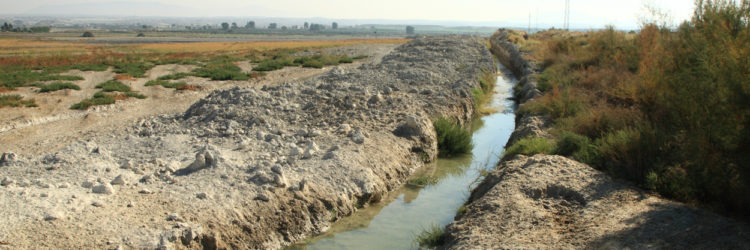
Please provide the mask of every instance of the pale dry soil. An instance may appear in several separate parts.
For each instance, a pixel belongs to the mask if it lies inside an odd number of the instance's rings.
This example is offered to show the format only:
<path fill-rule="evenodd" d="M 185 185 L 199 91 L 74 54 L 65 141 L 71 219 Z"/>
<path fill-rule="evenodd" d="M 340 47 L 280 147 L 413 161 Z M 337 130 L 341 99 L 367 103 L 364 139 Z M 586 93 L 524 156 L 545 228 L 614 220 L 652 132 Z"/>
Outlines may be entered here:
<path fill-rule="evenodd" d="M 196 65 L 158 65 L 146 73 L 145 78 L 121 81 L 131 87 L 135 91 L 148 97 L 142 100 L 131 98 L 124 100 L 118 100 L 114 105 L 94 106 L 85 111 L 69 110 L 71 105 L 91 97 L 101 89 L 94 88 L 97 84 L 113 79 L 116 74 L 110 70 L 102 72 L 72 70 L 65 74 L 80 76 L 86 80 L 73 82 L 81 87 L 79 91 L 67 89 L 48 93 L 39 93 L 36 87 L 23 87 L 12 93 L 35 99 L 39 108 L 3 108 L 0 113 L 0 152 L 13 152 L 19 154 L 36 154 L 55 151 L 72 142 L 95 135 L 120 130 L 133 125 L 137 120 L 155 115 L 174 114 L 183 112 L 193 103 L 215 90 L 226 89 L 238 86 L 254 86 L 275 85 L 283 82 L 304 81 L 328 71 L 334 67 L 326 67 L 322 69 L 295 67 L 291 67 L 269 72 L 265 77 L 243 81 L 213 81 L 203 78 L 191 77 L 179 80 L 201 88 L 196 91 L 179 91 L 159 86 L 143 86 L 146 82 L 168 74 L 191 71 Z M 339 66 L 345 68 L 355 68 L 364 63 L 377 62 L 396 45 L 358 45 L 339 48 L 329 48 L 326 52 L 356 55 L 364 54 L 371 57 Z M 249 73 L 255 65 L 247 61 L 242 61 L 236 64 Z"/>
<path fill-rule="evenodd" d="M 48 107 L 40 98 L 41 108 L 33 109 L 42 114 L 59 115 L 60 119 L 16 119 L 16 128 L 2 133 L 3 147 L 0 151 L 16 153 L 0 155 L 0 241 L 12 248 L 63 248 L 103 249 L 206 248 L 277 249 L 327 231 L 333 221 L 381 199 L 384 194 L 400 186 L 409 175 L 437 157 L 437 139 L 430 117 L 449 116 L 465 122 L 473 113 L 472 89 L 479 87 L 479 76 L 496 68 L 483 38 L 467 36 L 420 37 L 400 46 L 365 46 L 346 53 L 372 55 L 366 62 L 320 70 L 295 68 L 272 73 L 260 82 L 212 82 L 201 79 L 187 79 L 188 83 L 203 86 L 199 92 L 178 92 L 143 86 L 144 78 L 129 84 L 150 98 L 143 100 L 131 99 L 85 112 L 66 110 L 67 106 L 80 100 L 63 100 L 63 107 Z M 148 73 L 152 79 L 171 70 L 186 71 L 190 69 L 182 66 L 164 66 Z M 79 98 L 89 97 L 96 80 L 92 80 Z"/>

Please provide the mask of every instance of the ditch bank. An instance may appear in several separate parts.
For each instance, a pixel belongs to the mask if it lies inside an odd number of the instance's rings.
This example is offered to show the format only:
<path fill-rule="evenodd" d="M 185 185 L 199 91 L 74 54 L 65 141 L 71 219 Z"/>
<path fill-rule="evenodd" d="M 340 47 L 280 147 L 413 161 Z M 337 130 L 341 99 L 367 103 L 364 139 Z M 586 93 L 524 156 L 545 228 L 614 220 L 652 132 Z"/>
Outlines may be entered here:
<path fill-rule="evenodd" d="M 667 200 L 646 192 L 630 184 L 616 180 L 582 163 L 560 156 L 547 155 L 523 156 L 506 156 L 471 194 L 465 213 L 459 214 L 454 222 L 447 226 L 443 248 L 453 249 L 550 248 L 730 248 L 746 249 L 750 242 L 750 227 L 746 224 L 680 203 Z M 540 94 L 536 88 L 535 75 L 540 71 L 536 64 L 527 60 L 515 44 L 511 42 L 512 37 L 521 37 L 519 32 L 501 29 L 491 37 L 492 50 L 502 62 L 518 74 L 521 80 L 516 88 L 516 98 L 519 103 L 531 101 Z M 530 136 L 549 136 L 548 129 L 549 119 L 542 116 L 527 115 L 523 117 L 516 117 L 516 128 L 506 147 L 513 145 L 518 139 Z"/>
<path fill-rule="evenodd" d="M 480 89 L 479 78 L 486 73 L 494 73 L 495 66 L 482 38 L 469 36 L 420 37 L 397 48 L 376 64 L 366 64 L 351 70 L 336 68 L 321 76 L 304 82 L 291 82 L 274 86 L 237 88 L 212 92 L 181 114 L 148 118 L 129 129 L 82 139 L 56 152 L 40 155 L 19 155 L 3 152 L 0 162 L 0 247 L 29 248 L 211 248 L 277 249 L 326 231 L 335 220 L 381 199 L 383 194 L 397 188 L 413 172 L 437 157 L 437 142 L 431 118 L 447 115 L 465 123 L 474 115 L 472 89 Z"/>

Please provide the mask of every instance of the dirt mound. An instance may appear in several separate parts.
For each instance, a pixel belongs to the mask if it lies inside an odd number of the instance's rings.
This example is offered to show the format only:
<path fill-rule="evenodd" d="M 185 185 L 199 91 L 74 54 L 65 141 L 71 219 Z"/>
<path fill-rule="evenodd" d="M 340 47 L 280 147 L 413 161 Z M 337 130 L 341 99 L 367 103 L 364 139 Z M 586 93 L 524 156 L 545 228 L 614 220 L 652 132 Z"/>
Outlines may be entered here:
<path fill-rule="evenodd" d="M 670 248 L 708 248 L 737 249 L 746 248 L 750 242 L 750 228 L 745 225 L 714 214 L 653 196 L 633 187 L 618 182 L 584 164 L 559 156 L 536 155 L 532 157 L 519 156 L 498 166 L 474 192 L 467 210 L 458 220 L 447 227 L 448 243 L 445 248 L 458 249 L 557 248 L 615 248 L 619 249 Z"/>
<path fill-rule="evenodd" d="M 135 248 L 184 247 L 279 248 L 325 230 L 336 217 L 350 214 L 358 208 L 379 200 L 382 194 L 398 186 L 416 169 L 435 157 L 434 133 L 429 127 L 429 117 L 443 115 L 466 119 L 472 115 L 473 100 L 471 90 L 479 87 L 478 79 L 482 71 L 494 71 L 493 59 L 480 38 L 468 36 L 422 37 L 399 47 L 376 64 L 365 64 L 356 69 L 336 68 L 322 76 L 303 82 L 292 82 L 260 87 L 240 87 L 215 91 L 191 106 L 182 114 L 151 117 L 130 128 L 88 138 L 52 153 L 39 156 L 15 155 L 4 160 L 0 169 L 5 184 L 0 189 L 0 241 L 10 242 L 14 247 L 99 248 L 122 246 Z"/>

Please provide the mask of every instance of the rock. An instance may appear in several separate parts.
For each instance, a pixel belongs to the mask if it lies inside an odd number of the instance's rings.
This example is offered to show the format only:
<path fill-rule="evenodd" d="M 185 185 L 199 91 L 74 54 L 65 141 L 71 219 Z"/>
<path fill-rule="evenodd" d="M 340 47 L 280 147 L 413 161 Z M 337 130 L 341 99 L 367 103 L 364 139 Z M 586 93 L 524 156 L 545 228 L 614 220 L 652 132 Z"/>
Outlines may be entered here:
<path fill-rule="evenodd" d="M 44 220 L 47 221 L 52 221 L 60 219 L 64 217 L 64 216 L 61 212 L 57 211 L 51 211 L 46 214 L 45 213 Z"/>
<path fill-rule="evenodd" d="M 195 196 L 199 199 L 207 199 L 208 195 L 205 193 L 199 193 Z"/>
<path fill-rule="evenodd" d="M 519 140 L 528 137 L 548 137 L 550 136 L 548 132 L 546 132 L 551 123 L 550 119 L 546 116 L 534 115 L 526 115 L 521 118 L 506 144 L 506 147 L 512 145 Z"/>
<path fill-rule="evenodd" d="M 266 202 L 270 201 L 270 199 L 265 193 L 261 193 L 257 195 L 254 199 L 254 200 L 258 200 Z"/>
<path fill-rule="evenodd" d="M 278 175 L 274 175 L 274 184 L 278 187 L 279 187 L 283 188 L 287 186 L 287 182 L 286 178 L 282 175 L 280 174 L 276 174 Z"/>
<path fill-rule="evenodd" d="M 302 154 L 302 149 L 301 149 L 295 145 L 292 145 L 289 150 L 289 155 L 292 156 L 296 156 Z"/>
<path fill-rule="evenodd" d="M 271 168 L 272 172 L 276 173 L 277 174 L 283 174 L 283 170 L 281 166 L 277 164 L 277 165 L 272 166 Z"/>
<path fill-rule="evenodd" d="M 327 160 L 335 158 L 336 156 L 334 151 L 330 151 L 328 152 L 323 156 L 323 160 Z"/>
<path fill-rule="evenodd" d="M 164 170 L 169 173 L 175 173 L 179 168 L 180 163 L 177 161 L 171 161 L 165 168 Z"/>
<path fill-rule="evenodd" d="M 110 182 L 110 184 L 115 185 L 127 185 L 126 177 L 122 174 L 121 174 L 117 176 Z"/>
<path fill-rule="evenodd" d="M 115 190 L 111 184 L 107 183 L 103 183 L 92 187 L 92 192 L 94 193 L 101 194 L 105 194 L 110 195 L 115 194 Z"/>
<path fill-rule="evenodd" d="M 86 188 L 92 188 L 94 186 L 94 182 L 90 181 L 83 181 L 81 185 L 81 187 Z"/>
<path fill-rule="evenodd" d="M 103 208 L 104 206 L 105 205 L 101 202 L 99 201 L 95 201 L 91 203 L 92 206 L 97 207 Z"/>
<path fill-rule="evenodd" d="M 256 134 L 257 141 L 258 140 L 265 140 L 266 136 L 266 134 L 264 132 L 260 131 L 259 130 Z"/>
<path fill-rule="evenodd" d="M 138 192 L 141 194 L 151 194 L 154 192 L 146 188 L 143 189 L 142 189 Z"/>
<path fill-rule="evenodd" d="M 382 101 L 383 99 L 383 98 L 380 93 L 373 95 L 368 101 L 369 104 L 376 104 Z"/>
<path fill-rule="evenodd" d="M 437 137 L 432 122 L 427 118 L 413 115 L 409 115 L 403 123 L 397 127 L 394 133 L 397 136 L 412 139 L 416 144 L 413 148 L 420 152 L 423 152 L 427 156 L 425 160 L 429 162 L 433 160 L 437 157 Z"/>
<path fill-rule="evenodd" d="M 0 185 L 5 186 L 9 186 L 14 184 L 15 182 L 15 180 L 11 179 L 12 178 L 6 176 L 6 177 L 3 178 L 1 182 L 0 180 Z"/>
<path fill-rule="evenodd" d="M 122 162 L 120 166 L 121 169 L 132 169 L 134 166 L 131 160 L 126 160 Z"/>
<path fill-rule="evenodd" d="M 40 196 L 41 197 L 45 198 L 50 196 L 49 195 L 48 193 L 41 193 Z"/>
<path fill-rule="evenodd" d="M 154 178 L 153 174 L 147 174 L 143 176 L 142 177 L 140 180 L 141 183 L 149 183 L 153 182 Z"/>
<path fill-rule="evenodd" d="M 16 154 L 12 152 L 5 152 L 0 155 L 0 166 L 8 165 L 9 164 L 13 163 L 16 159 Z"/>
<path fill-rule="evenodd" d="M 18 181 L 17 185 L 20 187 L 29 187 L 31 185 L 29 181 L 25 179 L 22 179 Z"/>
<path fill-rule="evenodd" d="M 214 167 L 218 166 L 218 160 L 208 147 L 205 147 L 204 149 L 197 153 L 196 152 L 195 161 L 185 168 L 178 171 L 186 174 L 194 172 L 202 169 Z"/>
<path fill-rule="evenodd" d="M 180 215 L 176 213 L 172 213 L 167 217 L 167 221 L 172 221 L 183 222 L 184 220 Z"/>
<path fill-rule="evenodd" d="M 106 155 L 107 155 L 108 152 L 103 148 L 99 147 L 95 147 L 91 152 L 95 154 Z"/>
<path fill-rule="evenodd" d="M 42 188 L 50 188 L 53 186 L 48 183 L 38 182 L 40 183 L 37 183 L 38 186 Z"/>
<path fill-rule="evenodd" d="M 321 131 L 317 129 L 312 129 L 308 134 L 309 137 L 318 137 L 323 135 L 322 131 Z"/>
<path fill-rule="evenodd" d="M 303 154 L 303 158 L 306 159 L 312 158 L 314 155 L 319 149 L 317 145 L 313 142 L 311 141 L 308 145 Z"/>
<path fill-rule="evenodd" d="M 190 242 L 198 239 L 203 233 L 203 228 L 199 225 L 191 225 L 193 226 L 182 227 L 184 228 L 181 240 L 184 245 L 190 245 Z"/>
<path fill-rule="evenodd" d="M 365 136 L 361 130 L 355 130 L 351 133 L 351 137 L 352 141 L 358 144 L 363 144 L 365 141 Z"/>
<path fill-rule="evenodd" d="M 63 183 L 61 184 L 60 185 L 59 183 L 58 188 L 69 188 L 70 186 L 70 184 L 68 183 Z"/>
<path fill-rule="evenodd" d="M 351 125 L 347 124 L 341 124 L 337 131 L 342 134 L 349 134 L 351 130 L 352 130 Z"/>

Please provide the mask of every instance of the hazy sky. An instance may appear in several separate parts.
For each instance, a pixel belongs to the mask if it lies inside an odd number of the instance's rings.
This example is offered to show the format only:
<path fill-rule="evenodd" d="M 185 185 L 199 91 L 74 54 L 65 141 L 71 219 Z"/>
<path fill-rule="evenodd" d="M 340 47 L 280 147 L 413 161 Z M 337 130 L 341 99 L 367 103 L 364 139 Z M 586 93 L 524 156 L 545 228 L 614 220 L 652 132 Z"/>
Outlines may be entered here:
<path fill-rule="evenodd" d="M 118 8 L 108 15 L 115 13 L 128 16 L 136 15 L 140 16 L 161 13 L 166 16 L 195 17 L 233 16 L 240 17 L 260 16 L 265 17 L 319 17 L 335 19 L 388 19 L 411 20 L 449 20 L 478 23 L 527 23 L 531 14 L 532 26 L 562 25 L 563 18 L 564 0 L 374 0 L 168 0 L 146 1 L 120 0 L 0 0 L 0 14 L 49 14 L 65 6 L 74 6 L 79 7 L 89 5 L 105 7 L 109 4 L 120 6 L 127 4 L 150 6 L 151 11 L 140 11 L 135 13 L 127 8 Z M 691 15 L 694 4 L 694 0 L 622 0 L 618 1 L 586 0 L 571 0 L 571 24 L 584 28 L 590 27 L 596 28 L 609 24 L 624 28 L 637 27 L 639 18 L 645 15 L 644 7 L 647 3 L 669 13 L 677 21 L 687 19 Z"/>

